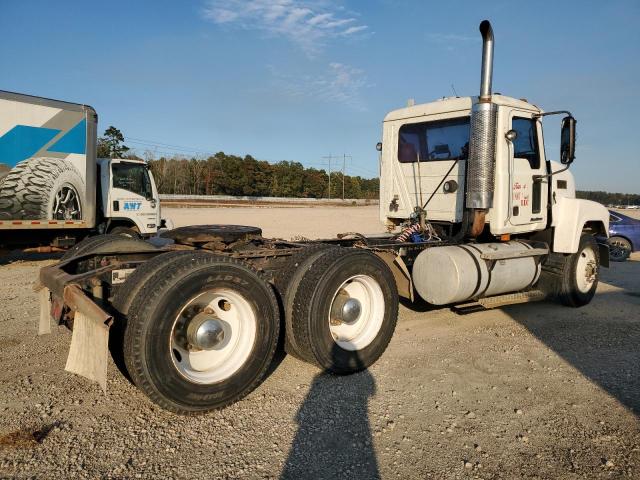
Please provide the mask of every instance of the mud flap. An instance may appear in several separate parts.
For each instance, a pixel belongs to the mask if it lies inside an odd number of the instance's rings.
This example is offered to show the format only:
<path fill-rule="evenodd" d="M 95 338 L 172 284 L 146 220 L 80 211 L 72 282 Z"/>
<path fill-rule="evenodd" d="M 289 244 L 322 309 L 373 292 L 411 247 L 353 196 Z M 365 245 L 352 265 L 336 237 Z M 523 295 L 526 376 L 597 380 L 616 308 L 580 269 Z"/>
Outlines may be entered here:
<path fill-rule="evenodd" d="M 40 308 L 38 335 L 43 335 L 51 333 L 51 302 L 50 300 L 51 296 L 50 291 L 47 287 L 42 287 L 38 292 Z"/>
<path fill-rule="evenodd" d="M 414 290 L 411 276 L 404 262 L 400 256 L 392 252 L 384 251 L 372 251 L 388 265 L 394 277 L 398 291 L 400 296 L 414 301 Z"/>
<path fill-rule="evenodd" d="M 74 317 L 72 338 L 65 369 L 66 371 L 80 375 L 98 383 L 106 394 L 108 347 L 109 327 L 99 320 L 92 319 L 78 311 Z"/>
<path fill-rule="evenodd" d="M 600 265 L 606 268 L 610 268 L 610 248 L 608 244 L 604 243 L 598 243 L 599 253 Z"/>
<path fill-rule="evenodd" d="M 105 313 L 102 309 L 86 296 L 78 286 L 70 285 L 65 288 L 63 297 L 66 304 L 74 310 L 73 331 L 70 349 L 65 368 L 66 371 L 80 375 L 98 383 L 106 393 L 109 330 L 114 318 Z"/>

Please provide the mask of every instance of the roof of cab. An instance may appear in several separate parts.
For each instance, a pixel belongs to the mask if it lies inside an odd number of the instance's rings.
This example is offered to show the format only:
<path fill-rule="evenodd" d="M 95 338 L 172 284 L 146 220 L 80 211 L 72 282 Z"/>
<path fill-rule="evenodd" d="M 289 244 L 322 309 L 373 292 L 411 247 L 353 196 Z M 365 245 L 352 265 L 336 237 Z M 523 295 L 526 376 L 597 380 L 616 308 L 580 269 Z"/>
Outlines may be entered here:
<path fill-rule="evenodd" d="M 418 117 L 427 116 L 458 111 L 463 111 L 470 112 L 473 102 L 477 101 L 477 97 L 445 97 L 435 101 L 403 108 L 392 111 L 385 116 L 384 121 L 404 120 Z M 542 113 L 540 108 L 526 101 L 498 94 L 492 94 L 492 102 L 496 104 Z"/>

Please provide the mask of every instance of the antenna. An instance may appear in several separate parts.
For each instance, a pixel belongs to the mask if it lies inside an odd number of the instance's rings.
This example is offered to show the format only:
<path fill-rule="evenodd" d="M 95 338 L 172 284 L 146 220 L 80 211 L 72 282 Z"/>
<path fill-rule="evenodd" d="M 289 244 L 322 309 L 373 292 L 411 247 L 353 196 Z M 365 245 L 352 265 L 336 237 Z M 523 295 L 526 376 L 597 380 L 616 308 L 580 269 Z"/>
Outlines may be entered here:
<path fill-rule="evenodd" d="M 451 88 L 454 94 L 454 96 L 458 97 L 458 95 L 456 91 L 453 82 L 451 85 Z"/>

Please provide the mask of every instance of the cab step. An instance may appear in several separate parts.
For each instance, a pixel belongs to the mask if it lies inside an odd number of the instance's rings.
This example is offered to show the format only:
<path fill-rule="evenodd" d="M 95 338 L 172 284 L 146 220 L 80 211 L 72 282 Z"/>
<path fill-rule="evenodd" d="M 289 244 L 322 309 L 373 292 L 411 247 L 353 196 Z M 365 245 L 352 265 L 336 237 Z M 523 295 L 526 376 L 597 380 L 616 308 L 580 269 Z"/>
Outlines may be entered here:
<path fill-rule="evenodd" d="M 458 305 L 451 308 L 455 313 L 462 315 L 509 305 L 533 302 L 543 300 L 546 298 L 546 294 L 540 290 L 532 290 L 530 291 L 506 294 L 483 298 L 479 299 L 476 301 Z"/>

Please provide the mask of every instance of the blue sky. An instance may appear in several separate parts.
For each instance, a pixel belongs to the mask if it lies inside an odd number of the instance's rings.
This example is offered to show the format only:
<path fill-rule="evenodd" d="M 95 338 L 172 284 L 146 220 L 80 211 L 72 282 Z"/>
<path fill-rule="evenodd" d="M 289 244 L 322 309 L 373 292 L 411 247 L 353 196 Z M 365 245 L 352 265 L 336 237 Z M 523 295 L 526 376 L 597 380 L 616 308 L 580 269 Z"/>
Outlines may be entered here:
<path fill-rule="evenodd" d="M 0 54 L 5 66 L 0 71 L 0 89 L 90 104 L 99 112 L 101 130 L 115 124 L 140 152 L 192 154 L 221 151 L 273 161 L 294 159 L 308 166 L 326 167 L 325 155 L 352 155 L 346 173 L 369 177 L 377 175 L 376 143 L 380 138 L 382 120 L 387 111 L 404 106 L 410 97 L 421 103 L 452 94 L 452 84 L 459 95 L 478 94 L 481 42 L 477 27 L 482 18 L 491 19 L 496 34 L 494 91 L 529 100 L 547 110 L 568 109 L 578 118 L 578 157 L 572 168 L 580 188 L 638 193 L 640 176 L 637 117 L 640 107 L 640 1 L 490 2 L 382 0 L 354 1 L 324 0 L 278 0 L 118 1 L 109 2 L 0 0 Z M 550 120 L 546 126 L 547 156 L 557 158 L 559 122 Z"/>

